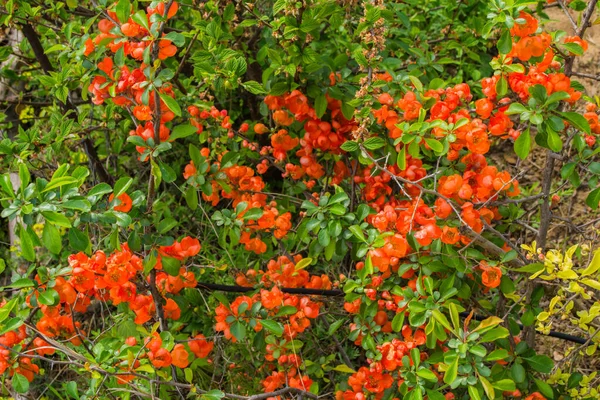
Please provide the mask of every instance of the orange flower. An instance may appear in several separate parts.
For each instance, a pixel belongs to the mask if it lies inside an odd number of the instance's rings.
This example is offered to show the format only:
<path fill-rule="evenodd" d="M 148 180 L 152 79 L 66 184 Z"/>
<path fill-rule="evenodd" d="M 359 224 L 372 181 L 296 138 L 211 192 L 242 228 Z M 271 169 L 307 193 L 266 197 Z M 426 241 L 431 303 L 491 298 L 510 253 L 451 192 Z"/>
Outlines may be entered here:
<path fill-rule="evenodd" d="M 183 176 L 186 180 L 193 176 L 197 173 L 197 170 L 192 160 L 190 163 L 186 165 L 184 171 Z"/>
<path fill-rule="evenodd" d="M 132 37 L 138 36 L 141 32 L 141 26 L 135 23 L 126 23 L 121 25 L 121 31 L 125 36 Z"/>
<path fill-rule="evenodd" d="M 290 116 L 288 112 L 283 110 L 278 110 L 273 113 L 273 119 L 276 123 L 280 125 L 287 126 L 291 125 L 294 121 L 294 117 Z"/>
<path fill-rule="evenodd" d="M 271 310 L 282 305 L 283 299 L 283 294 L 276 285 L 269 291 L 262 289 L 260 293 L 261 299 L 261 303 L 266 309 Z"/>
<path fill-rule="evenodd" d="M 163 60 L 169 57 L 171 57 L 175 55 L 177 51 L 177 47 L 171 44 L 171 41 L 164 39 L 159 41 L 159 51 L 158 56 L 160 60 Z"/>
<path fill-rule="evenodd" d="M 69 282 L 77 291 L 82 292 L 86 292 L 94 287 L 95 283 L 95 276 L 94 272 L 88 269 L 80 267 L 74 267 L 72 273 L 71 278 Z"/>
<path fill-rule="evenodd" d="M 134 115 L 138 120 L 143 121 L 148 121 L 152 119 L 152 111 L 150 107 L 146 105 L 139 105 L 134 107 L 133 112 Z"/>
<path fill-rule="evenodd" d="M 169 367 L 172 363 L 172 356 L 165 348 L 160 348 L 156 351 L 149 351 L 148 356 L 153 366 L 157 368 Z"/>
<path fill-rule="evenodd" d="M 178 320 L 179 319 L 181 315 L 181 311 L 178 305 L 174 300 L 169 298 L 169 300 L 168 298 L 164 307 L 164 314 L 165 318 L 169 318 L 174 320 Z"/>
<path fill-rule="evenodd" d="M 41 356 L 50 355 L 54 354 L 56 349 L 47 342 L 41 338 L 37 337 L 39 338 L 34 339 L 33 343 L 36 353 Z"/>
<path fill-rule="evenodd" d="M 501 281 L 502 273 L 501 268 L 488 266 L 482 262 L 481 267 L 483 271 L 482 276 L 482 281 L 483 285 L 489 288 L 494 288 L 499 286 Z"/>
<path fill-rule="evenodd" d="M 488 119 L 491 114 L 493 110 L 494 105 L 493 105 L 492 101 L 486 98 L 483 98 L 476 101 L 475 100 L 476 112 L 482 119 Z"/>
<path fill-rule="evenodd" d="M 32 382 L 35 376 L 39 371 L 39 366 L 32 363 L 30 358 L 25 357 L 21 357 L 19 360 L 19 366 L 15 369 L 15 373 L 21 374 L 21 375 L 25 376 L 28 381 Z"/>
<path fill-rule="evenodd" d="M 91 54 L 95 49 L 95 46 L 93 40 L 90 38 L 89 38 L 84 42 L 85 48 L 84 55 L 87 56 Z"/>
<path fill-rule="evenodd" d="M 193 337 L 195 338 L 187 343 L 190 349 L 194 354 L 198 358 L 206 358 L 212 350 L 214 346 L 214 343 L 207 340 L 204 335 L 200 334 Z"/>
<path fill-rule="evenodd" d="M 489 151 L 490 143 L 488 139 L 488 135 L 486 131 L 482 129 L 475 129 L 470 131 L 466 134 L 465 139 L 467 142 L 467 147 L 471 152 L 479 154 L 485 154 Z"/>
<path fill-rule="evenodd" d="M 463 180 L 461 176 L 457 174 L 453 174 L 455 175 L 441 177 L 439 181 L 438 192 L 446 197 L 453 197 L 459 190 L 463 184 Z"/>
<path fill-rule="evenodd" d="M 257 123 L 254 127 L 254 132 L 257 134 L 264 134 L 268 132 L 269 132 L 269 128 L 267 128 L 264 124 L 260 123 Z"/>
<path fill-rule="evenodd" d="M 382 93 L 378 98 L 378 102 L 382 104 L 382 105 L 386 105 L 391 106 L 393 103 L 393 98 L 390 94 L 386 93 Z"/>
<path fill-rule="evenodd" d="M 185 348 L 183 344 L 176 344 L 171 352 L 172 364 L 180 368 L 186 368 L 190 363 L 188 359 L 189 358 L 189 354 Z"/>
<path fill-rule="evenodd" d="M 525 398 L 525 400 L 546 400 L 546 398 L 538 392 L 537 392 L 532 393 L 532 394 Z"/>
<path fill-rule="evenodd" d="M 442 229 L 441 241 L 444 243 L 449 244 L 453 244 L 457 243 L 460 238 L 459 230 L 455 227 L 444 226 Z"/>
<path fill-rule="evenodd" d="M 538 27 L 538 23 L 537 19 L 530 14 L 523 11 L 520 11 L 519 19 L 525 20 L 521 23 L 515 23 L 513 27 L 511 28 L 510 32 L 512 36 L 518 36 L 522 38 L 533 34 L 537 31 Z"/>
<path fill-rule="evenodd" d="M 119 204 L 114 206 L 113 208 L 114 210 L 126 213 L 130 211 L 132 207 L 132 200 L 130 196 L 126 193 L 122 193 L 118 198 L 118 199 L 120 203 Z M 114 194 L 109 195 L 109 202 L 112 202 L 114 198 Z"/>

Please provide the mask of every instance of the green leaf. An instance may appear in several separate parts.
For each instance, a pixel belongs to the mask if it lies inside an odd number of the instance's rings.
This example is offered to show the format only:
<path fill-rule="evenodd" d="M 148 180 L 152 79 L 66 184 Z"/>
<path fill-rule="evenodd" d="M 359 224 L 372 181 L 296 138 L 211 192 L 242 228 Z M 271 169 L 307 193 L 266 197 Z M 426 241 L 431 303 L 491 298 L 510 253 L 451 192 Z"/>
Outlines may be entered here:
<path fill-rule="evenodd" d="M 284 306 L 280 307 L 276 315 L 275 314 L 276 317 L 290 315 L 296 314 L 298 310 L 297 309 L 296 307 L 289 305 Z"/>
<path fill-rule="evenodd" d="M 158 92 L 161 99 L 170 110 L 177 116 L 181 116 L 181 109 L 179 105 L 175 99 L 171 97 L 166 94 Z"/>
<path fill-rule="evenodd" d="M 430 389 L 426 389 L 426 390 L 429 400 L 446 400 L 446 397 L 442 394 L 436 390 L 436 391 Z"/>
<path fill-rule="evenodd" d="M 95 196 L 99 196 L 104 194 L 111 193 L 113 190 L 111 186 L 109 184 L 105 183 L 100 183 L 92 188 L 87 194 L 88 197 Z"/>
<path fill-rule="evenodd" d="M 459 360 L 458 355 L 454 360 L 448 367 L 444 375 L 443 382 L 449 385 L 457 378 L 458 372 L 458 366 Z"/>
<path fill-rule="evenodd" d="M 417 371 L 417 375 L 422 378 L 429 381 L 433 382 L 437 382 L 438 379 L 436 375 L 430 370 L 426 368 L 422 368 Z"/>
<path fill-rule="evenodd" d="M 355 151 L 359 149 L 359 144 L 354 141 L 346 141 L 339 147 L 343 150 L 347 152 L 350 152 Z"/>
<path fill-rule="evenodd" d="M 492 342 L 498 339 L 500 339 L 508 337 L 509 333 L 507 329 L 501 326 L 498 326 L 487 332 L 480 338 L 480 343 Z"/>
<path fill-rule="evenodd" d="M 263 214 L 263 209 L 259 208 L 253 208 L 249 210 L 243 215 L 243 219 L 247 221 L 248 220 L 256 220 L 260 218 Z"/>
<path fill-rule="evenodd" d="M 501 76 L 496 85 L 496 91 L 498 96 L 501 97 L 505 96 L 508 90 L 508 83 L 505 77 Z"/>
<path fill-rule="evenodd" d="M 409 74 L 409 78 L 417 91 L 420 92 L 424 91 L 423 90 L 423 86 L 420 80 L 416 76 L 410 75 Z"/>
<path fill-rule="evenodd" d="M 24 324 L 24 318 L 14 317 L 4 324 L 3 323 L 0 327 L 0 335 L 3 335 L 8 332 L 13 331 L 17 329 L 22 325 Z"/>
<path fill-rule="evenodd" d="M 65 177 L 61 177 L 53 179 L 52 179 L 50 183 L 48 183 L 42 192 L 43 193 L 69 184 L 75 183 L 78 181 L 76 178 L 68 176 L 63 176 Z"/>
<path fill-rule="evenodd" d="M 259 83 L 255 81 L 248 81 L 243 83 L 242 82 L 242 86 L 249 92 L 256 95 L 262 94 L 266 94 L 267 93 L 263 86 Z"/>
<path fill-rule="evenodd" d="M 185 43 L 185 36 L 182 34 L 178 32 L 170 32 L 164 36 L 164 39 L 171 41 L 174 46 L 178 47 L 182 47 Z M 173 72 L 171 72 L 168 76 L 167 80 L 171 78 L 173 76 Z M 164 68 L 161 72 L 165 71 Z"/>
<path fill-rule="evenodd" d="M 346 102 L 343 102 L 341 108 L 343 116 L 348 120 L 352 120 L 352 119 L 354 116 L 355 108 Z"/>
<path fill-rule="evenodd" d="M 486 348 L 482 345 L 474 345 L 469 348 L 469 352 L 476 355 L 480 357 L 486 357 L 484 356 L 488 353 L 487 352 Z"/>
<path fill-rule="evenodd" d="M 574 112 L 556 112 L 573 126 L 581 131 L 585 132 L 590 135 L 591 131 L 589 124 L 585 118 L 581 114 Z"/>
<path fill-rule="evenodd" d="M 47 290 L 39 294 L 38 299 L 38 301 L 42 304 L 49 306 L 54 306 L 60 303 L 60 299 L 59 295 L 57 291 L 53 289 L 47 289 Z"/>
<path fill-rule="evenodd" d="M 180 271 L 181 266 L 181 262 L 178 259 L 170 257 L 162 256 L 161 259 L 162 266 L 164 271 L 168 274 L 172 276 L 178 276 Z"/>
<path fill-rule="evenodd" d="M 590 192 L 586 198 L 586 204 L 591 208 L 594 210 L 598 209 L 600 202 L 600 187 L 597 188 L 591 192 Z"/>
<path fill-rule="evenodd" d="M 562 46 L 564 48 L 570 52 L 574 54 L 579 56 L 584 54 L 584 51 L 580 44 L 574 43 L 563 43 Z"/>
<path fill-rule="evenodd" d="M 185 193 L 185 196 L 186 202 L 189 208 L 193 211 L 197 209 L 198 205 L 198 195 L 197 190 L 193 186 L 189 186 Z"/>
<path fill-rule="evenodd" d="M 404 325 L 405 316 L 405 312 L 398 312 L 394 317 L 391 324 L 394 331 L 395 332 L 400 332 Z"/>
<path fill-rule="evenodd" d="M 66 390 L 66 393 L 71 397 L 75 399 L 80 399 L 78 391 L 77 384 L 75 381 L 69 381 L 65 386 Z"/>
<path fill-rule="evenodd" d="M 44 218 L 45 218 L 47 222 L 50 222 L 58 226 L 70 228 L 72 226 L 70 220 L 64 215 L 57 212 L 47 211 L 41 213 Z"/>
<path fill-rule="evenodd" d="M 547 141 L 550 149 L 555 152 L 559 152 L 561 151 L 563 146 L 562 141 L 558 133 L 550 129 L 547 130 L 548 136 Z"/>
<path fill-rule="evenodd" d="M 0 185 L 7 196 L 8 196 L 12 199 L 15 199 L 15 195 L 10 178 L 8 174 L 4 174 L 0 176 Z"/>
<path fill-rule="evenodd" d="M 82 200 L 69 200 L 62 203 L 62 207 L 66 209 L 69 209 L 84 212 L 89 212 L 91 208 L 91 205 L 89 201 L 81 199 Z"/>
<path fill-rule="evenodd" d="M 320 94 L 315 100 L 315 104 L 314 105 L 315 111 L 317 118 L 321 118 L 325 113 L 327 108 L 327 102 L 326 97 L 324 94 Z"/>
<path fill-rule="evenodd" d="M 366 242 L 366 238 L 365 237 L 362 228 L 358 225 L 353 225 L 348 228 L 353 235 L 358 239 L 363 242 Z"/>
<path fill-rule="evenodd" d="M 384 139 L 377 137 L 373 137 L 368 139 L 363 143 L 364 147 L 370 150 L 375 150 L 385 146 L 386 143 Z"/>
<path fill-rule="evenodd" d="M 521 133 L 517 139 L 514 144 L 514 149 L 517 156 L 523 160 L 526 159 L 531 149 L 531 137 L 529 127 L 523 132 Z"/>
<path fill-rule="evenodd" d="M 114 198 L 118 198 L 121 195 L 126 192 L 133 182 L 133 179 L 129 177 L 122 177 L 115 183 L 114 188 Z"/>
<path fill-rule="evenodd" d="M 68 238 L 70 247 L 77 251 L 82 251 L 88 253 L 91 249 L 91 243 L 88 234 L 80 228 L 75 228 L 69 230 Z"/>
<path fill-rule="evenodd" d="M 547 383 L 539 379 L 535 379 L 534 382 L 535 380 L 536 385 L 541 393 L 543 395 L 548 399 L 554 399 L 554 392 L 551 386 Z"/>
<path fill-rule="evenodd" d="M 220 400 L 224 398 L 225 397 L 225 393 L 219 390 L 215 389 L 214 389 L 205 393 L 200 396 L 200 400 Z"/>
<path fill-rule="evenodd" d="M 426 138 L 425 141 L 430 148 L 436 153 L 440 153 L 443 151 L 444 147 L 442 143 L 435 139 L 430 138 Z"/>
<path fill-rule="evenodd" d="M 513 269 L 513 271 L 518 272 L 529 273 L 533 274 L 540 271 L 545 268 L 544 264 L 540 263 L 532 263 L 519 268 Z"/>
<path fill-rule="evenodd" d="M 473 385 L 469 385 L 468 388 L 468 392 L 471 399 L 476 400 L 481 400 L 481 396 L 477 387 Z"/>
<path fill-rule="evenodd" d="M 512 38 L 508 29 L 505 29 L 499 40 L 497 44 L 498 51 L 502 54 L 509 54 L 512 48 Z"/>
<path fill-rule="evenodd" d="M 516 390 L 516 386 L 514 381 L 510 379 L 503 379 L 492 383 L 493 387 L 499 390 L 506 391 L 512 391 Z"/>
<path fill-rule="evenodd" d="M 536 85 L 529 87 L 529 92 L 532 97 L 536 100 L 538 104 L 544 104 L 547 98 L 547 93 L 546 89 L 543 85 L 539 84 L 536 84 Z"/>
<path fill-rule="evenodd" d="M 178 223 L 174 218 L 166 218 L 159 222 L 157 229 L 160 234 L 165 234 L 179 224 Z"/>
<path fill-rule="evenodd" d="M 10 315 L 10 313 L 19 300 L 20 301 L 18 297 L 15 297 L 1 307 L 0 308 L 0 322 L 1 322 L 7 319 Z"/>
<path fill-rule="evenodd" d="M 545 103 L 545 105 L 548 105 L 556 103 L 560 101 L 569 99 L 570 95 L 566 92 L 562 91 L 552 93 L 548 98 Z"/>
<path fill-rule="evenodd" d="M 131 10 L 130 0 L 119 0 L 116 7 L 116 14 L 119 21 L 123 24 L 127 22 L 129 18 Z"/>
<path fill-rule="evenodd" d="M 43 230 L 42 235 L 42 241 L 45 247 L 52 253 L 57 255 L 60 254 L 62 247 L 62 239 L 59 231 L 54 225 L 50 223 L 46 223 Z"/>
<path fill-rule="evenodd" d="M 505 114 L 508 115 L 521 114 L 521 113 L 529 111 L 523 104 L 516 102 L 510 104 L 509 108 L 506 110 Z"/>
<path fill-rule="evenodd" d="M 402 147 L 397 157 L 397 165 L 400 170 L 403 171 L 405 170 L 407 166 L 406 155 L 406 146 L 402 146 Z"/>
<path fill-rule="evenodd" d="M 148 30 L 149 30 L 148 19 L 145 12 L 141 10 L 132 15 L 131 17 L 133 21 L 142 26 Z"/>
<path fill-rule="evenodd" d="M 529 366 L 536 371 L 542 373 L 551 373 L 554 364 L 551 358 L 545 355 L 536 355 L 531 357 L 524 359 Z"/>
<path fill-rule="evenodd" d="M 440 323 L 444 328 L 450 331 L 453 331 L 452 327 L 449 322 L 445 315 L 435 308 L 433 311 L 432 309 L 432 315 L 436 321 Z"/>
<path fill-rule="evenodd" d="M 18 373 L 15 373 L 12 378 L 11 384 L 16 393 L 27 393 L 29 389 L 29 382 L 26 377 Z"/>
<path fill-rule="evenodd" d="M 19 176 L 22 192 L 29 185 L 30 179 L 30 173 L 25 163 L 19 163 Z"/>
<path fill-rule="evenodd" d="M 36 286 L 34 282 L 31 280 L 27 278 L 21 278 L 6 287 L 15 288 L 23 288 L 32 287 Z"/>
<path fill-rule="evenodd" d="M 34 249 L 33 241 L 30 235 L 25 226 L 21 226 L 19 230 L 19 235 L 21 251 L 23 258 L 28 261 L 32 262 L 36 260 L 36 255 Z"/>
<path fill-rule="evenodd" d="M 510 250 L 510 251 L 504 254 L 501 260 L 502 263 L 507 263 L 517 258 L 518 254 L 515 250 Z"/>
<path fill-rule="evenodd" d="M 330 336 L 332 335 L 346 322 L 345 319 L 338 319 L 330 325 L 327 332 L 328 336 Z"/>
<path fill-rule="evenodd" d="M 526 372 L 524 368 L 521 364 L 517 363 L 515 363 L 511 368 L 511 374 L 514 381 L 518 383 L 522 383 L 525 381 L 526 377 Z"/>
<path fill-rule="evenodd" d="M 509 355 L 508 351 L 504 349 L 497 349 L 493 351 L 484 359 L 487 361 L 493 361 L 502 360 L 508 357 Z"/>
<path fill-rule="evenodd" d="M 169 141 L 174 141 L 174 140 L 182 138 L 187 137 L 195 133 L 197 133 L 197 128 L 194 126 L 190 124 L 185 124 L 181 125 L 178 125 L 174 128 L 169 137 Z"/>
<path fill-rule="evenodd" d="M 242 341 L 245 338 L 246 334 L 246 329 L 245 325 L 238 321 L 234 321 L 231 325 L 230 330 L 232 334 L 238 341 Z"/>
<path fill-rule="evenodd" d="M 280 336 L 283 334 L 284 330 L 283 326 L 279 323 L 275 321 L 271 320 L 261 320 L 260 322 L 263 327 L 270 332 L 276 335 L 276 336 Z"/>

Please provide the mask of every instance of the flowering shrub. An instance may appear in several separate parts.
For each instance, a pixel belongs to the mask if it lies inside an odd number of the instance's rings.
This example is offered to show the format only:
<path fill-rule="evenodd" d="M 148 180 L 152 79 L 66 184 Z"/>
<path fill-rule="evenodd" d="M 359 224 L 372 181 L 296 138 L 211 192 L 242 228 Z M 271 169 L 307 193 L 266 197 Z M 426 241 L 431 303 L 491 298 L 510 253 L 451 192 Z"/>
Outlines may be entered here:
<path fill-rule="evenodd" d="M 9 247 L 1 253 L 0 370 L 3 396 L 95 398 L 304 399 L 599 399 L 597 374 L 599 335 L 600 250 L 598 246 L 600 189 L 598 99 L 586 95 L 575 60 L 589 49 L 585 34 L 593 20 L 597 1 L 335 2 L 331 1 L 221 2 L 170 1 L 49 2 L 47 8 L 13 0 L 2 6 L 0 21 L 14 36 L 2 50 L 5 112 L 0 150 L 0 201 Z M 563 8 L 573 24 L 574 34 L 544 29 L 550 7 Z M 503 162 L 499 154 L 515 156 L 515 163 Z"/>

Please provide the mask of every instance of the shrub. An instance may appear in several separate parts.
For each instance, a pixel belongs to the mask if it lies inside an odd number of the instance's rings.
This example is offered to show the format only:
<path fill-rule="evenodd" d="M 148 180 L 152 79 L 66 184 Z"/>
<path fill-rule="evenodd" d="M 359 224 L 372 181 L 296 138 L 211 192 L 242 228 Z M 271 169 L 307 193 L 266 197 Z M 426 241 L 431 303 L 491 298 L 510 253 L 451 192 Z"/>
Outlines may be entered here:
<path fill-rule="evenodd" d="M 599 399 L 597 367 L 600 255 L 597 248 L 600 194 L 598 99 L 585 95 L 574 60 L 589 48 L 584 35 L 593 20 L 597 0 L 549 3 L 538 1 L 351 1 L 199 2 L 191 1 L 41 2 L 12 0 L 4 4 L 0 18 L 10 37 L 1 52 L 4 111 L 2 124 L 0 194 L 8 246 L 0 260 L 3 288 L 0 312 L 0 368 L 3 396 L 95 398 L 304 399 Z M 564 8 L 575 34 L 544 29 L 548 7 Z"/>

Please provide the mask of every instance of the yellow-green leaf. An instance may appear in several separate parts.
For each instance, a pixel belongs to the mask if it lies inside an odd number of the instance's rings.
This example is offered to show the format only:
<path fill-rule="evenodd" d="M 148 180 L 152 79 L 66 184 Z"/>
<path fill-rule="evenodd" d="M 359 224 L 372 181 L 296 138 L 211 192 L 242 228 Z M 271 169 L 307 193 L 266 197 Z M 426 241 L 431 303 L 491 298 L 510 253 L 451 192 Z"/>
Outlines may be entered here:
<path fill-rule="evenodd" d="M 312 258 L 304 258 L 297 263 L 296 264 L 295 269 L 297 270 L 301 270 L 309 266 L 312 262 Z"/>
<path fill-rule="evenodd" d="M 600 249 L 599 249 L 595 251 L 594 256 L 592 260 L 588 266 L 579 274 L 582 276 L 586 276 L 591 275 L 598 271 L 600 268 Z"/>
<path fill-rule="evenodd" d="M 356 371 L 344 364 L 340 364 L 333 368 L 333 370 L 344 373 L 348 373 L 351 374 L 356 373 Z"/>
<path fill-rule="evenodd" d="M 495 316 L 492 316 L 482 321 L 473 331 L 474 332 L 487 329 L 488 328 L 498 325 L 504 321 L 500 318 Z"/>
<path fill-rule="evenodd" d="M 494 399 L 495 397 L 495 391 L 493 387 L 488 380 L 484 377 L 480 375 L 479 374 L 480 383 L 481 381 L 483 387 L 486 394 L 490 399 Z"/>

